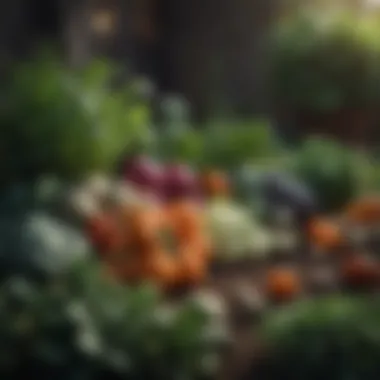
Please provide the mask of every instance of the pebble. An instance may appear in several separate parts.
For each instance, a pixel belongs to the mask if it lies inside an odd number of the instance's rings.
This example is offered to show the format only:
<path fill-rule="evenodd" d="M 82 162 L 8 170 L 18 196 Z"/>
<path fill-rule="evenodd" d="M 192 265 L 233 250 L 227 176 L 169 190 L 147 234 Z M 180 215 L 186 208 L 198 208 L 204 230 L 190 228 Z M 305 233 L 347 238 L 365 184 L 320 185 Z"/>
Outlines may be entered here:
<path fill-rule="evenodd" d="M 266 306 L 266 300 L 263 294 L 256 287 L 251 284 L 247 283 L 240 283 L 234 290 L 234 295 L 232 305 L 233 313 L 236 318 L 237 322 L 242 323 L 246 322 L 249 323 L 260 318 L 265 310 Z"/>

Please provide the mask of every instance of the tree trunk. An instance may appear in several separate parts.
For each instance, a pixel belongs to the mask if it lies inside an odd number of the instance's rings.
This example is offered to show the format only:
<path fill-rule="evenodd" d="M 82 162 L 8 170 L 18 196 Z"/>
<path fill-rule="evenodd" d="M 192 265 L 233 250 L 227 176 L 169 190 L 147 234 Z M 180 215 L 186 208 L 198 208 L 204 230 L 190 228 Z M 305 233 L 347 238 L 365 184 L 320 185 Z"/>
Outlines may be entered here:
<path fill-rule="evenodd" d="M 92 45 L 90 27 L 90 0 L 61 0 L 62 11 L 63 15 L 63 36 L 65 55 L 67 58 L 69 65 L 76 67 L 87 63 L 91 59 L 92 55 L 91 49 Z"/>

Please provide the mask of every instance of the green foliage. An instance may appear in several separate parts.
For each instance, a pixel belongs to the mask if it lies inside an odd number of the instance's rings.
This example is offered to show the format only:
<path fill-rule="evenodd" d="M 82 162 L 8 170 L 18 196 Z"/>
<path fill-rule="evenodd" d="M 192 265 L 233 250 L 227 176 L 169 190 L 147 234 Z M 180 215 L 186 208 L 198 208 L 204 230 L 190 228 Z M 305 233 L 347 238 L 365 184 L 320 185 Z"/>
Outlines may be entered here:
<path fill-rule="evenodd" d="M 34 376 L 71 380 L 78 379 L 153 379 L 198 379 L 207 377 L 204 360 L 213 358 L 218 348 L 218 338 L 210 336 L 210 317 L 204 309 L 189 301 L 179 305 L 171 305 L 163 306 L 163 298 L 153 287 L 126 288 L 111 281 L 95 266 L 85 266 L 79 266 L 53 283 L 42 286 L 36 286 L 21 279 L 11 279 L 0 289 L 0 318 L 2 322 L 0 330 L 0 375 L 4 378 L 15 378 L 14 376 Z"/>
<path fill-rule="evenodd" d="M 280 150 L 280 146 L 272 127 L 267 121 L 263 120 L 250 121 L 237 123 L 222 123 L 210 126 L 206 135 L 206 143 L 207 147 L 205 152 L 206 160 L 210 164 L 226 168 L 235 168 L 245 163 L 278 155 Z"/>
<path fill-rule="evenodd" d="M 150 120 L 149 109 L 130 87 L 112 91 L 109 87 L 114 71 L 112 67 L 103 62 L 96 62 L 82 70 L 76 72 L 66 68 L 57 60 L 42 56 L 34 60 L 16 66 L 1 91 L 2 105 L 0 120 L 0 149 L 2 156 L 0 171 L 3 180 L 34 180 L 39 176 L 45 174 L 55 174 L 67 178 L 76 178 L 91 170 L 110 168 L 118 157 L 122 150 L 144 137 L 147 132 Z"/>
<path fill-rule="evenodd" d="M 380 166 L 378 160 L 372 160 L 367 167 L 368 169 L 366 181 L 366 186 L 365 190 L 369 192 L 376 192 L 380 191 Z"/>
<path fill-rule="evenodd" d="M 373 106 L 379 100 L 380 78 L 379 64 L 380 60 L 380 32 L 378 22 L 368 18 L 360 18 L 340 12 L 333 13 L 325 11 L 321 13 L 315 11 L 308 13 L 298 13 L 278 26 L 274 33 L 272 49 L 274 88 L 275 93 L 281 105 L 296 110 L 324 112 L 331 112 L 346 107 L 366 107 Z"/>
<path fill-rule="evenodd" d="M 353 152 L 337 143 L 329 140 L 311 138 L 305 141 L 299 152 L 295 156 L 292 164 L 295 174 L 311 188 L 316 195 L 322 208 L 329 211 L 338 210 L 354 197 L 356 196 L 360 189 L 361 185 L 361 175 L 360 166 Z"/>
<path fill-rule="evenodd" d="M 168 133 L 164 133 L 158 137 L 158 156 L 165 161 L 171 162 L 175 161 L 188 162 L 197 166 L 202 165 L 204 155 L 205 143 L 204 132 L 190 128 L 176 133 L 173 130 Z"/>
<path fill-rule="evenodd" d="M 356 380 L 367 379 L 376 380 L 380 371 L 380 304 L 378 296 L 363 298 L 353 298 L 341 296 L 337 296 L 332 298 L 304 301 L 282 310 L 277 310 L 266 319 L 262 332 L 269 349 L 268 360 L 265 364 L 265 379 L 319 380 L 348 379 Z"/>
<path fill-rule="evenodd" d="M 191 163 L 198 167 L 219 167 L 225 169 L 235 169 L 241 165 L 254 160 L 261 160 L 275 157 L 279 155 L 280 151 L 279 143 L 271 126 L 264 120 L 253 120 L 255 121 L 237 122 L 211 122 L 197 129 L 187 128 L 177 131 L 173 130 L 168 133 L 159 136 L 159 148 L 158 155 L 168 160 L 183 160 Z"/>
<path fill-rule="evenodd" d="M 53 210 L 59 200 L 62 203 L 63 194 L 66 189 L 67 184 L 61 182 L 53 177 L 45 177 L 34 183 L 13 183 L 1 189 L 0 194 L 0 215 L 3 217 L 12 217 L 19 216 L 34 210 L 40 210 L 49 211 Z"/>

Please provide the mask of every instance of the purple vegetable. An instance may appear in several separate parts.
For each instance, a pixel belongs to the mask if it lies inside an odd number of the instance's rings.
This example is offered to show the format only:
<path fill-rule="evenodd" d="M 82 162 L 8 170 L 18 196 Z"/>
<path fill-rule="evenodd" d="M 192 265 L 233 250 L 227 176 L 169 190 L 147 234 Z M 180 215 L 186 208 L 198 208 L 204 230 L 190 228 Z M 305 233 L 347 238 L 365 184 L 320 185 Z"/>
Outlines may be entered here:
<path fill-rule="evenodd" d="M 123 178 L 128 181 L 134 184 L 147 190 L 154 191 L 152 192 L 160 193 L 162 189 L 164 178 L 164 170 L 161 164 L 160 164 L 149 157 L 140 155 L 132 158 L 125 162 L 123 166 Z"/>
<path fill-rule="evenodd" d="M 169 200 L 176 198 L 187 197 L 198 197 L 199 192 L 198 179 L 196 174 L 189 166 L 182 164 L 176 164 L 168 167 L 165 172 L 163 189 L 165 198 Z"/>

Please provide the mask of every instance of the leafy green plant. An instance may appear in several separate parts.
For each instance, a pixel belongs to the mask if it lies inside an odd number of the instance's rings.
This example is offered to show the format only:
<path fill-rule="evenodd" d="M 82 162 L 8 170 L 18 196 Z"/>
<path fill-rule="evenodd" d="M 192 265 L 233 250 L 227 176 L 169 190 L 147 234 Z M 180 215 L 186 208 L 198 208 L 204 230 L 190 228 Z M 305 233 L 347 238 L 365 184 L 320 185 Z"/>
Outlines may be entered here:
<path fill-rule="evenodd" d="M 277 310 L 267 318 L 262 331 L 262 336 L 267 346 L 267 359 L 262 368 L 266 379 L 311 379 L 376 379 L 380 370 L 380 312 L 378 296 L 370 296 L 362 298 L 354 298 L 342 296 L 337 296 L 330 298 L 304 301 L 281 310 Z"/>
<path fill-rule="evenodd" d="M 255 120 L 243 122 L 221 122 L 211 123 L 206 127 L 204 135 L 205 141 L 204 164 L 229 169 L 234 169 L 243 164 L 257 160 L 261 160 L 271 158 L 278 156 L 281 151 L 281 147 L 272 126 L 265 120 Z"/>
<path fill-rule="evenodd" d="M 148 132 L 150 119 L 149 109 L 130 86 L 117 90 L 110 90 L 110 84 L 114 71 L 112 66 L 103 62 L 94 62 L 83 70 L 75 71 L 66 68 L 56 59 L 43 55 L 33 60 L 16 66 L 1 89 L 0 146 L 2 157 L 0 169 L 3 182 L 12 181 L 37 180 L 42 174 L 54 174 L 67 178 L 76 178 L 94 169 L 109 169 L 123 150 L 144 138 Z"/>
<path fill-rule="evenodd" d="M 380 190 L 380 166 L 378 160 L 372 160 L 368 166 L 366 186 L 366 190 L 370 192 L 376 191 L 374 192 L 376 192 Z"/>
<path fill-rule="evenodd" d="M 24 210 L 24 212 L 12 216 L 8 215 L 0 217 L 0 228 L 1 232 L 0 239 L 0 260 L 1 266 L 0 273 L 2 277 L 10 273 L 20 275 L 24 275 L 31 278 L 50 278 L 66 270 L 77 261 L 91 257 L 90 247 L 86 239 L 82 233 L 76 229 L 43 211 L 29 210 Z"/>
<path fill-rule="evenodd" d="M 217 353 L 221 335 L 210 335 L 213 321 L 208 313 L 198 304 L 190 300 L 180 304 L 165 304 L 161 294 L 154 288 L 148 285 L 135 288 L 126 288 L 112 281 L 97 266 L 81 265 L 52 283 L 38 286 L 20 279 L 11 279 L 3 285 L 0 291 L 0 318 L 2 322 L 0 330 L 0 374 L 5 378 L 18 375 L 29 376 L 51 376 L 60 379 L 118 379 L 202 379 L 208 377 L 210 368 L 206 368 L 207 360 L 215 359 Z"/>
<path fill-rule="evenodd" d="M 194 165 L 198 166 L 202 165 L 204 157 L 205 139 L 203 131 L 193 129 L 193 127 L 185 130 L 174 133 L 170 132 L 161 134 L 158 138 L 158 144 L 157 154 L 161 160 L 172 162 L 179 161 L 189 162 Z"/>
<path fill-rule="evenodd" d="M 380 56 L 379 51 L 380 43 L 378 23 L 371 19 L 341 12 L 300 12 L 287 19 L 274 30 L 272 49 L 274 91 L 279 104 L 292 110 L 328 113 L 348 107 L 370 107 L 375 105 L 379 98 L 380 80 L 379 64 Z"/>
<path fill-rule="evenodd" d="M 197 128 L 187 125 L 186 128 L 171 128 L 167 130 L 163 130 L 157 137 L 157 155 L 167 161 L 186 161 L 198 167 L 219 167 L 225 169 L 234 169 L 248 162 L 272 159 L 279 156 L 281 149 L 279 141 L 274 131 L 269 123 L 265 120 L 259 120 L 241 121 L 237 120 L 233 121 L 211 121 Z"/>
<path fill-rule="evenodd" d="M 358 193 L 361 187 L 361 167 L 352 151 L 333 141 L 322 139 L 318 139 L 310 138 L 304 142 L 297 154 L 295 156 L 291 165 L 296 175 L 313 190 L 317 197 L 321 207 L 325 210 L 331 211 L 340 209 Z"/>

